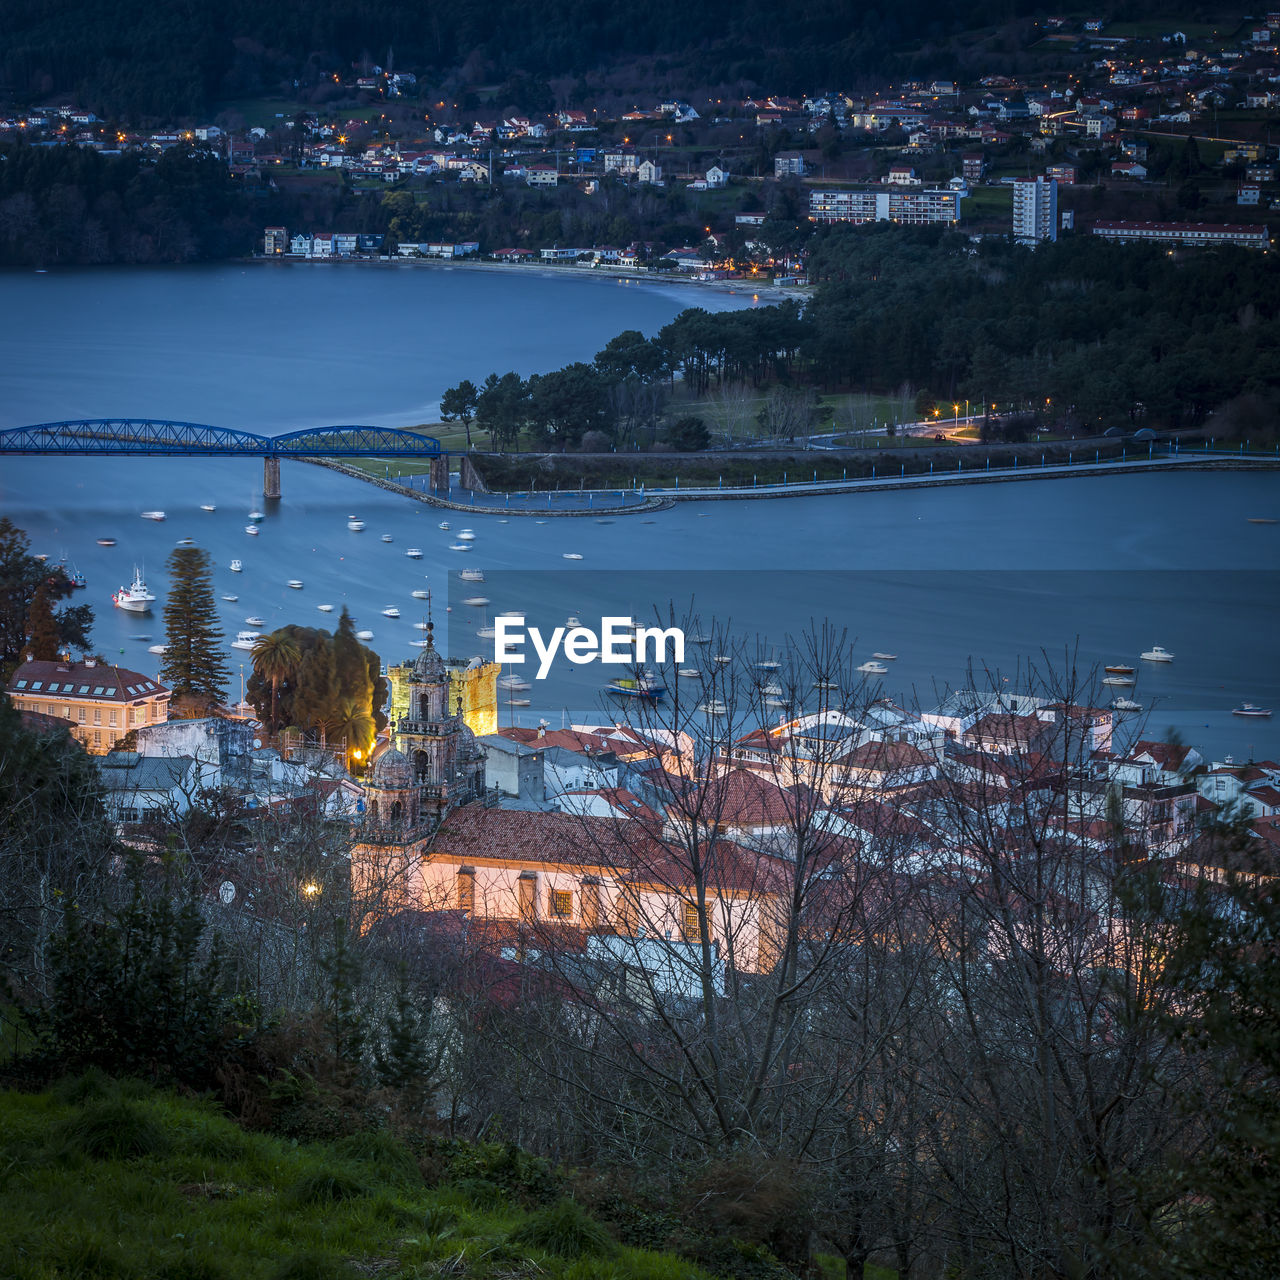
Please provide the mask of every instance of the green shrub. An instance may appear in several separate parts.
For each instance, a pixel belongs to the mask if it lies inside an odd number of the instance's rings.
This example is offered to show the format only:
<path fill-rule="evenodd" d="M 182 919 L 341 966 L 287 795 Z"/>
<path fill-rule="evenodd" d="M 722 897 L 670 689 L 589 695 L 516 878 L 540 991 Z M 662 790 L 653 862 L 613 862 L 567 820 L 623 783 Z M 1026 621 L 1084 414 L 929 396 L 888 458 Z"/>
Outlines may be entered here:
<path fill-rule="evenodd" d="M 128 1159 L 165 1153 L 169 1146 L 168 1138 L 163 1128 L 150 1112 L 137 1104 L 116 1098 L 107 1098 L 89 1104 L 62 1123 L 59 1132 L 61 1154 L 104 1160 Z"/>
<path fill-rule="evenodd" d="M 506 1200 L 506 1195 L 502 1187 L 487 1179 L 481 1178 L 463 1178 L 452 1183 L 452 1188 L 469 1206 L 483 1210 L 491 1210 L 501 1208 Z"/>
<path fill-rule="evenodd" d="M 574 1259 L 584 1256 L 607 1256 L 616 1249 L 615 1242 L 604 1227 L 593 1219 L 574 1200 L 562 1199 L 555 1204 L 534 1214 L 510 1235 L 511 1242 L 532 1247 L 562 1258 Z"/>
<path fill-rule="evenodd" d="M 527 1204 L 544 1205 L 552 1203 L 564 1194 L 565 1182 L 548 1160 L 530 1155 L 511 1143 L 477 1143 L 473 1144 L 459 1144 L 449 1164 L 449 1180 L 457 1186 L 470 1179 L 479 1179 L 496 1185 L 508 1194 Z"/>
<path fill-rule="evenodd" d="M 793 1280 L 793 1273 L 787 1270 L 767 1248 L 735 1238 L 698 1236 L 674 1241 L 682 1254 L 714 1274 L 729 1280 Z"/>
<path fill-rule="evenodd" d="M 356 1133 L 340 1139 L 332 1144 L 333 1152 L 345 1161 L 366 1167 L 384 1181 L 398 1185 L 420 1186 L 422 1182 L 421 1172 L 411 1152 L 400 1142 L 385 1131 L 377 1130 Z"/>
<path fill-rule="evenodd" d="M 303 1175 L 293 1187 L 292 1196 L 295 1203 L 300 1206 L 322 1203 L 333 1203 L 360 1198 L 369 1194 L 369 1187 L 349 1171 L 336 1167 L 327 1167 L 321 1170 Z"/>

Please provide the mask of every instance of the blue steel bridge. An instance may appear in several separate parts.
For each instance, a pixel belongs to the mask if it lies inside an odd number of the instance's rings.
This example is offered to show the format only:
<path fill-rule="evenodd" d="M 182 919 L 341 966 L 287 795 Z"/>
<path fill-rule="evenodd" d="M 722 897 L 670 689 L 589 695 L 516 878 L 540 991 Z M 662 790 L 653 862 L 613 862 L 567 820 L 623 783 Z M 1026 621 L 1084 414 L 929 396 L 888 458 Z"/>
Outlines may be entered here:
<path fill-rule="evenodd" d="M 0 455 L 57 456 L 114 455 L 189 457 L 260 457 L 264 459 L 264 496 L 280 497 L 279 461 L 286 458 L 309 459 L 375 458 L 425 460 L 432 463 L 431 478 L 434 487 L 442 470 L 445 489 L 448 484 L 448 457 L 435 438 L 411 431 L 372 426 L 346 425 L 310 428 L 273 436 L 194 423 L 141 419 L 104 419 L 46 423 L 0 431 Z"/>

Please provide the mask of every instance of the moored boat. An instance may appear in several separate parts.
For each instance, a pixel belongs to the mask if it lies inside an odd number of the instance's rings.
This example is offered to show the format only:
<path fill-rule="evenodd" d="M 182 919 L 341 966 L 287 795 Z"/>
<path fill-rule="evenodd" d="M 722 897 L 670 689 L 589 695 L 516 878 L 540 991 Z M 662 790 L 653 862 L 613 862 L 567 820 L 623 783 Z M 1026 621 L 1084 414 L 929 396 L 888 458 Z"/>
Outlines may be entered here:
<path fill-rule="evenodd" d="M 365 526 L 364 522 L 357 518 L 353 517 L 348 519 L 347 524 L 347 528 L 351 531 L 362 531 Z"/>
<path fill-rule="evenodd" d="M 712 699 L 698 705 L 697 710 L 701 713 L 708 716 L 723 716 L 727 714 L 727 706 L 722 700 L 716 699 Z"/>
<path fill-rule="evenodd" d="M 238 573 L 242 571 L 242 562 L 238 559 L 232 559 L 229 565 L 230 572 Z"/>
<path fill-rule="evenodd" d="M 251 651 L 260 637 L 260 633 L 255 630 L 239 630 L 235 640 L 231 643 L 231 647 L 240 650 Z"/>
<path fill-rule="evenodd" d="M 423 555 L 422 549 L 415 547 L 406 548 L 406 557 L 414 559 L 421 559 Z"/>
<path fill-rule="evenodd" d="M 1232 714 L 1236 716 L 1248 718 L 1271 718 L 1272 710 L 1268 708 L 1263 708 L 1248 702 L 1242 702 L 1238 707 L 1234 708 Z"/>
<path fill-rule="evenodd" d="M 258 525 L 254 524 L 245 525 L 245 533 L 252 536 L 257 536 L 259 533 Z"/>
<path fill-rule="evenodd" d="M 878 651 L 873 653 L 872 657 L 877 660 L 884 661 L 897 661 L 897 655 L 889 653 L 881 652 Z"/>
<path fill-rule="evenodd" d="M 142 518 L 158 522 L 165 521 L 166 515 L 163 510 L 152 510 L 141 512 Z"/>
<path fill-rule="evenodd" d="M 1106 677 L 1102 681 L 1103 685 L 1115 687 L 1130 687 L 1136 684 L 1134 676 L 1118 675 L 1111 675 Z"/>
<path fill-rule="evenodd" d="M 390 618 L 400 618 L 400 612 L 398 608 L 394 606 L 387 606 L 382 611 L 383 616 Z"/>
<path fill-rule="evenodd" d="M 429 598 L 429 592 L 423 589 L 418 589 L 411 593 L 413 598 L 421 600 L 425 600 Z"/>
<path fill-rule="evenodd" d="M 460 541 L 474 541 L 476 537 L 474 531 L 468 528 L 464 528 L 457 536 Z"/>
<path fill-rule="evenodd" d="M 216 511 L 216 505 L 213 503 L 200 504 L 200 509 L 205 512 L 212 513 Z"/>
<path fill-rule="evenodd" d="M 1140 656 L 1142 660 L 1152 662 L 1172 662 L 1176 655 L 1172 652 L 1159 645 L 1155 645 L 1150 650 L 1143 652 Z"/>
<path fill-rule="evenodd" d="M 286 586 L 292 589 L 299 590 L 303 589 L 304 584 L 301 580 L 293 579 L 287 581 Z"/>
<path fill-rule="evenodd" d="M 333 611 L 334 606 L 330 604 L 321 604 L 316 607 L 321 612 L 329 613 Z"/>
<path fill-rule="evenodd" d="M 246 624 L 251 627 L 260 627 L 265 625 L 264 619 L 255 615 L 248 615 L 245 620 Z"/>
<path fill-rule="evenodd" d="M 1135 672 L 1135 666 L 1124 664 L 1113 664 L 1106 665 L 1104 669 L 1107 674 L 1114 675 L 1133 675 Z"/>
<path fill-rule="evenodd" d="M 880 675 L 887 674 L 888 668 L 884 662 L 872 659 L 861 664 L 855 669 L 859 672 L 865 675 Z"/>
<path fill-rule="evenodd" d="M 249 513 L 248 518 L 251 522 L 259 523 L 266 519 L 265 513 L 255 510 Z"/>
<path fill-rule="evenodd" d="M 374 639 L 374 633 L 370 630 L 361 630 L 356 633 L 358 639 L 362 641 L 368 641 Z"/>
<path fill-rule="evenodd" d="M 160 643 L 151 645 L 148 647 L 148 651 L 154 654 L 161 655 L 165 654 L 169 647 L 165 644 Z"/>
<path fill-rule="evenodd" d="M 483 583 L 485 579 L 483 570 L 476 568 L 467 568 L 460 571 L 460 581 L 472 583 Z"/>
<path fill-rule="evenodd" d="M 112 601 L 115 606 L 131 613 L 147 613 L 157 597 L 148 589 L 140 570 L 135 566 L 134 580 L 129 588 L 122 587 L 112 597 Z"/>
<path fill-rule="evenodd" d="M 225 602 L 234 603 L 238 601 L 238 596 L 234 594 L 222 594 L 221 599 Z"/>
<path fill-rule="evenodd" d="M 563 558 L 567 560 L 580 561 L 584 558 L 580 553 L 563 553 Z"/>
<path fill-rule="evenodd" d="M 381 537 L 381 541 L 384 543 L 391 543 L 393 539 L 392 535 L 388 534 L 383 534 Z"/>
<path fill-rule="evenodd" d="M 116 544 L 116 539 L 107 537 L 97 538 L 97 545 L 104 547 L 114 547 Z"/>
<path fill-rule="evenodd" d="M 604 687 L 606 692 L 619 697 L 652 701 L 660 700 L 666 694 L 666 689 L 658 677 L 648 673 L 641 673 L 634 677 L 621 678 L 612 681 Z"/>
<path fill-rule="evenodd" d="M 1143 705 L 1131 699 L 1123 697 L 1120 697 L 1113 700 L 1110 705 L 1113 710 L 1122 713 L 1133 713 L 1142 711 L 1144 709 Z"/>

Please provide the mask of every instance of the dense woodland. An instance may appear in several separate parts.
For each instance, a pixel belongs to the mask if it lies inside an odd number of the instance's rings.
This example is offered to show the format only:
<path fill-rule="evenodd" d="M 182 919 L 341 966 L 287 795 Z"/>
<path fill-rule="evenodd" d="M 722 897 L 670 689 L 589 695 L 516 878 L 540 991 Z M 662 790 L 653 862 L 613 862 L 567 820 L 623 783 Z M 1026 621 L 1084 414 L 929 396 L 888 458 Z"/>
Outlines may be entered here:
<path fill-rule="evenodd" d="M 803 310 L 794 302 L 734 312 L 684 311 L 650 340 L 633 331 L 616 336 L 593 361 L 522 380 L 514 372 L 452 389 L 443 406 L 446 416 L 489 431 L 495 444 L 595 449 L 654 440 L 660 420 L 677 448 L 698 447 L 681 400 L 670 398 L 676 373 L 689 394 L 714 404 L 721 427 L 756 412 L 762 436 L 793 438 L 816 428 L 816 391 L 859 390 L 893 398 L 899 422 L 926 415 L 938 404 L 999 405 L 999 415 L 985 426 L 990 439 L 1023 426 L 1029 410 L 1038 424 L 1074 436 L 1149 426 L 1165 429 L 1195 427 L 1212 417 L 1216 436 L 1262 443 L 1275 438 L 1275 408 L 1280 392 L 1280 266 L 1274 258 L 1232 248 L 1173 257 L 1157 247 L 1112 245 L 1090 237 L 1071 237 L 1033 250 L 996 239 L 979 243 L 937 230 L 874 226 L 822 231 L 811 238 L 811 272 L 818 288 Z M 763 410 L 745 408 L 766 392 Z"/>
<path fill-rule="evenodd" d="M 661 0 L 642 11 L 563 0 L 532 6 L 509 0 L 466 0 L 450 6 L 424 6 L 412 0 L 300 3 L 296 0 L 190 0 L 160 7 L 137 0 L 77 0 L 52 6 L 41 0 L 12 0 L 5 8 L 6 41 L 0 55 L 0 89 L 22 99 L 69 93 L 108 119 L 196 117 L 224 99 L 319 85 L 334 71 L 372 62 L 460 83 L 496 83 L 516 73 L 546 78 L 579 76 L 605 65 L 653 57 L 658 76 L 672 69 L 703 84 L 766 81 L 774 93 L 810 90 L 822 83 L 849 83 L 864 74 L 946 73 L 956 58 L 946 41 L 980 23 L 999 23 L 1033 15 L 1041 8 L 1028 0 L 1011 0 L 979 12 L 958 0 L 919 0 L 861 5 L 845 0 L 823 0 L 784 12 L 763 0 L 719 1 L 694 6 Z M 1158 10 L 1149 0 L 1111 6 L 1117 16 L 1140 17 Z"/>

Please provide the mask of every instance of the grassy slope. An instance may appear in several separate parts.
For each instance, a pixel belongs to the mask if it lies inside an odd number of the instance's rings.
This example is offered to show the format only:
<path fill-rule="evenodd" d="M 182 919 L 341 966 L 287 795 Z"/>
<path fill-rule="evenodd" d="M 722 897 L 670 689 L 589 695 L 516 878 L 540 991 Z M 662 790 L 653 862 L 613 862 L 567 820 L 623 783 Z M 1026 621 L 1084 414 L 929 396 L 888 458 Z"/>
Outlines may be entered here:
<path fill-rule="evenodd" d="M 297 1144 L 243 1131 L 208 1105 L 125 1084 L 97 1087 L 88 1082 L 41 1094 L 0 1093 L 0 1275 L 25 1280 L 95 1277 L 253 1280 L 257 1277 L 416 1276 L 545 1277 L 570 1280 L 699 1280 L 698 1269 L 675 1257 L 619 1247 L 606 1256 L 557 1257 L 512 1239 L 532 1216 L 492 1195 L 480 1206 L 455 1186 L 428 1189 L 409 1150 L 382 1135 L 362 1135 L 332 1144 Z"/>

